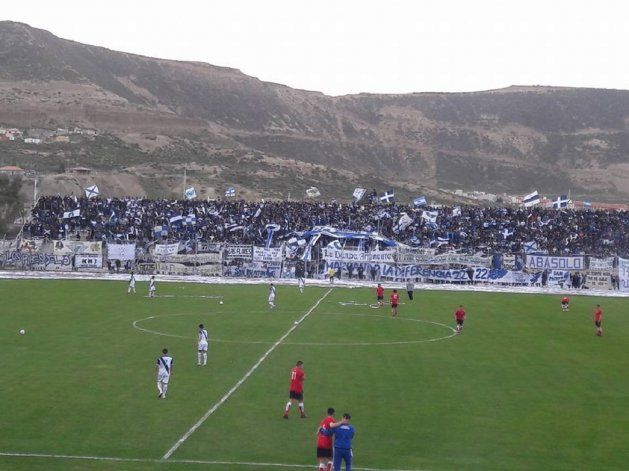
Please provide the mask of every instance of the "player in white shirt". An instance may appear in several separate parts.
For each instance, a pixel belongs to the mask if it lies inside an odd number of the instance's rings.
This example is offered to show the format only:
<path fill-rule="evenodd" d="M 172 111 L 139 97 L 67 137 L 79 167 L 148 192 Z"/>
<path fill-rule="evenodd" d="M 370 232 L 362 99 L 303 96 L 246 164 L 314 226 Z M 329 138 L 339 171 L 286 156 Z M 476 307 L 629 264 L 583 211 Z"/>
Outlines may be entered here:
<path fill-rule="evenodd" d="M 275 302 L 276 293 L 276 289 L 273 283 L 271 283 L 269 288 L 268 303 L 270 307 L 270 309 L 274 309 L 276 307 Z"/>
<path fill-rule="evenodd" d="M 149 297 L 151 298 L 155 297 L 156 288 L 155 281 L 155 277 L 153 276 L 152 275 L 150 279 L 149 290 Z"/>
<path fill-rule="evenodd" d="M 162 356 L 158 357 L 156 365 L 157 386 L 159 393 L 158 398 L 165 399 L 168 388 L 169 381 L 172 374 L 173 368 L 173 358 L 170 356 L 168 356 L 168 349 L 164 348 L 162 351 Z"/>
<path fill-rule="evenodd" d="M 136 292 L 136 286 L 135 288 L 136 280 L 134 274 L 134 272 L 131 272 L 131 275 L 129 281 L 128 294 L 129 294 L 133 291 L 134 295 Z"/>
<path fill-rule="evenodd" d="M 198 361 L 197 365 L 199 366 L 203 365 L 203 366 L 207 365 L 208 338 L 208 333 L 203 324 L 200 323 L 198 333 Z"/>
<path fill-rule="evenodd" d="M 299 292 L 303 294 L 305 286 L 305 278 L 301 277 L 299 278 L 298 279 Z"/>

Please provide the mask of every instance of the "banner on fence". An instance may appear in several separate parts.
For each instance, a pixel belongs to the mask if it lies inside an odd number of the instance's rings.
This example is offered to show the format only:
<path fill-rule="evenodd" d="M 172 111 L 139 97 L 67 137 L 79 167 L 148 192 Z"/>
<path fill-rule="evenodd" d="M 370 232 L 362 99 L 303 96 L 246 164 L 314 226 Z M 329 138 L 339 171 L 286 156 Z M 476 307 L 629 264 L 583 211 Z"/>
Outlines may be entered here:
<path fill-rule="evenodd" d="M 78 269 L 102 269 L 102 255 L 96 255 L 78 254 L 74 256 L 74 266 Z"/>
<path fill-rule="evenodd" d="M 528 268 L 545 270 L 543 269 L 556 270 L 581 270 L 585 269 L 584 256 L 556 256 L 538 255 L 526 254 L 526 267 Z"/>
<path fill-rule="evenodd" d="M 497 284 L 502 284 L 533 285 L 541 282 L 541 272 L 531 273 L 527 273 L 520 271 L 515 271 L 504 269 L 489 269 L 482 267 L 475 267 L 473 277 L 475 282 L 483 282 Z"/>
<path fill-rule="evenodd" d="M 239 265 L 225 266 L 223 272 L 224 276 L 243 277 L 248 277 L 257 278 L 261 277 L 266 278 L 279 278 L 281 273 L 281 262 L 249 262 Z"/>
<path fill-rule="evenodd" d="M 176 254 L 168 257 L 169 262 L 189 264 L 220 264 L 222 261 L 222 257 L 220 253 L 205 253 L 201 254 Z"/>
<path fill-rule="evenodd" d="M 72 269 L 72 255 L 58 255 L 46 253 L 26 253 L 14 250 L 15 251 L 7 251 L 0 255 L 0 268 L 43 271 L 45 270 L 60 271 L 68 271 Z"/>
<path fill-rule="evenodd" d="M 227 245 L 224 252 L 227 259 L 237 259 L 252 260 L 253 252 L 253 246 L 249 245 Z"/>
<path fill-rule="evenodd" d="M 282 247 L 275 248 L 253 247 L 253 262 L 281 262 L 283 258 L 282 251 L 283 253 Z"/>
<path fill-rule="evenodd" d="M 136 244 L 110 244 L 107 246 L 108 252 L 108 259 L 113 260 L 135 260 Z"/>
<path fill-rule="evenodd" d="M 211 242 L 203 241 L 197 241 L 197 253 L 221 253 L 223 245 L 220 243 Z"/>
<path fill-rule="evenodd" d="M 486 257 L 463 254 L 449 253 L 436 255 L 428 254 L 418 254 L 398 253 L 395 261 L 400 264 L 435 265 L 458 265 L 489 267 L 491 264 L 492 259 L 490 257 Z"/>
<path fill-rule="evenodd" d="M 38 252 L 43 244 L 43 239 L 21 239 L 19 242 L 19 250 L 25 252 Z"/>
<path fill-rule="evenodd" d="M 158 274 L 181 275 L 191 275 L 214 276 L 221 276 L 222 268 L 220 264 L 204 264 L 192 265 L 181 263 L 174 263 L 170 261 L 166 262 L 155 262 L 155 270 Z"/>
<path fill-rule="evenodd" d="M 598 258 L 590 257 L 589 262 L 589 268 L 592 270 L 612 270 L 613 268 L 614 257 Z"/>
<path fill-rule="evenodd" d="M 565 270 L 548 270 L 547 287 L 558 287 L 560 288 L 569 287 L 570 279 L 570 272 Z"/>
<path fill-rule="evenodd" d="M 53 251 L 55 255 L 84 254 L 102 254 L 102 242 L 62 240 L 53 241 Z"/>
<path fill-rule="evenodd" d="M 618 260 L 619 289 L 621 291 L 629 291 L 629 259 L 624 259 L 619 257 Z"/>
<path fill-rule="evenodd" d="M 585 286 L 591 289 L 607 290 L 612 289 L 611 278 L 611 271 L 601 270 L 589 270 L 585 276 Z"/>
<path fill-rule="evenodd" d="M 154 250 L 154 256 L 167 257 L 177 254 L 179 246 L 178 241 L 177 243 L 165 244 L 156 244 Z"/>
<path fill-rule="evenodd" d="M 156 268 L 156 263 L 138 263 L 135 268 L 137 273 L 140 274 L 155 274 Z"/>
<path fill-rule="evenodd" d="M 396 252 L 392 250 L 380 251 L 373 251 L 367 252 L 359 250 L 344 250 L 325 247 L 322 250 L 323 259 L 327 261 L 348 262 L 367 263 L 378 263 L 382 262 L 387 263 L 395 263 L 395 258 Z"/>

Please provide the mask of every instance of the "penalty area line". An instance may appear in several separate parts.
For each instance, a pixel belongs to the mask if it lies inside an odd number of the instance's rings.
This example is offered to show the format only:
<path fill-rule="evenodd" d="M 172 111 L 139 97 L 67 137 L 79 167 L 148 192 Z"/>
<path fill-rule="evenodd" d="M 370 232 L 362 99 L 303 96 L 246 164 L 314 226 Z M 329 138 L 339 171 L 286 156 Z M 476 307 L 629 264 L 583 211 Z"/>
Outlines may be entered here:
<path fill-rule="evenodd" d="M 223 403 L 225 403 L 239 388 L 258 368 L 279 345 L 311 314 L 328 295 L 332 292 L 333 288 L 330 288 L 315 304 L 278 339 L 257 361 L 233 387 L 216 403 L 164 454 L 161 460 L 168 460 L 172 455 Z"/>
<path fill-rule="evenodd" d="M 99 461 L 114 462 L 164 463 L 162 459 L 123 457 L 89 456 L 75 455 L 37 453 L 9 452 L 0 452 L 0 457 L 27 458 L 35 458 L 65 460 Z M 280 468 L 312 468 L 313 465 L 280 463 L 256 462 L 216 460 L 171 459 L 169 463 L 208 465 L 235 466 L 267 467 Z M 353 466 L 353 469 L 360 471 L 423 471 L 415 469 L 385 469 L 365 467 L 357 467 Z"/>

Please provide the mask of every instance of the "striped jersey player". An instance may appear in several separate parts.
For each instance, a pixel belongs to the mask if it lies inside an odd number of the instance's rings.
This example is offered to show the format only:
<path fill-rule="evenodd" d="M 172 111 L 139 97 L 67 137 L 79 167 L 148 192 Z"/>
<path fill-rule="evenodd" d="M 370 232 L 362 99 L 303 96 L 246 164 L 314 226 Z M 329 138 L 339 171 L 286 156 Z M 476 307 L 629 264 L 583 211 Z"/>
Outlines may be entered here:
<path fill-rule="evenodd" d="M 161 356 L 157 358 L 156 369 L 157 383 L 157 387 L 159 392 L 158 397 L 160 399 L 165 399 L 168 388 L 170 377 L 171 379 L 173 364 L 173 358 L 168 355 L 168 348 L 163 348 Z"/>
<path fill-rule="evenodd" d="M 207 365 L 208 338 L 208 333 L 203 324 L 199 324 L 198 335 L 198 361 L 197 365 L 199 366 L 203 365 L 203 366 Z"/>

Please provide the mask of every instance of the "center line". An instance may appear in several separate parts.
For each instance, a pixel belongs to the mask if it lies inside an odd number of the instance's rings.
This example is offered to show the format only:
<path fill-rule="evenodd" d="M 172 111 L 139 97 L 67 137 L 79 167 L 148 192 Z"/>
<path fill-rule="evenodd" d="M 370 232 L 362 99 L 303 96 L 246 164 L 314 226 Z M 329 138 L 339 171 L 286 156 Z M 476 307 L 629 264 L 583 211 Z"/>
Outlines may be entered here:
<path fill-rule="evenodd" d="M 243 377 L 215 404 L 164 454 L 161 460 L 168 460 L 171 456 L 198 428 L 226 401 L 230 398 L 233 394 L 255 371 L 278 346 L 309 316 L 328 295 L 332 292 L 333 288 L 330 288 L 301 318 L 266 351 Z"/>

